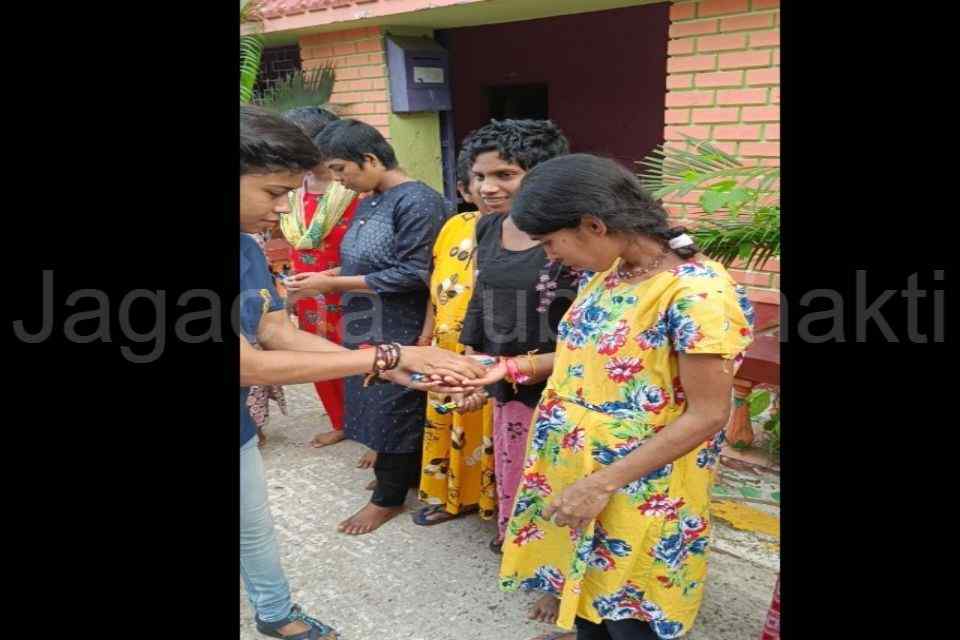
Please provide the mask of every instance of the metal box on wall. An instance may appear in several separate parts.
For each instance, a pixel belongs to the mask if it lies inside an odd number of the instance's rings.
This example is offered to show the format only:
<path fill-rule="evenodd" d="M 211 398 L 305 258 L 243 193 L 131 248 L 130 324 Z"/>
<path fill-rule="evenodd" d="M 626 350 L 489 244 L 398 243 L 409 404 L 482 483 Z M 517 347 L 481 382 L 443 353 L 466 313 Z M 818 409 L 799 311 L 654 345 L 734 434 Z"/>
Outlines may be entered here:
<path fill-rule="evenodd" d="M 389 36 L 386 38 L 387 60 L 389 69 L 392 110 L 397 113 L 448 111 L 452 109 L 448 52 L 434 41 L 425 37 L 401 37 Z"/>

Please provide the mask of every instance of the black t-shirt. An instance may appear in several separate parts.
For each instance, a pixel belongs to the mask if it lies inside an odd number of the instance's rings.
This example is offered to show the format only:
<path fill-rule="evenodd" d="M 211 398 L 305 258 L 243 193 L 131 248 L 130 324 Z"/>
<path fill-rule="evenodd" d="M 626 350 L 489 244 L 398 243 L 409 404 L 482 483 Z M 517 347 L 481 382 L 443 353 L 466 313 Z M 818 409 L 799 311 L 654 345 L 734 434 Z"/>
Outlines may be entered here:
<path fill-rule="evenodd" d="M 577 294 L 574 276 L 559 264 L 549 265 L 545 252 L 539 245 L 523 251 L 511 251 L 503 248 L 501 239 L 504 215 L 488 214 L 477 223 L 477 274 L 474 291 L 466 314 L 460 342 L 482 353 L 505 356 L 523 355 L 535 350 L 538 354 L 555 352 L 557 326 Z M 517 400 L 530 407 L 535 407 L 546 384 L 517 385 L 519 393 L 515 393 L 512 386 L 504 381 L 490 387 L 488 391 L 500 402 Z M 555 293 L 550 299 L 545 295 L 548 290 Z M 544 291 L 536 290 L 539 284 Z"/>

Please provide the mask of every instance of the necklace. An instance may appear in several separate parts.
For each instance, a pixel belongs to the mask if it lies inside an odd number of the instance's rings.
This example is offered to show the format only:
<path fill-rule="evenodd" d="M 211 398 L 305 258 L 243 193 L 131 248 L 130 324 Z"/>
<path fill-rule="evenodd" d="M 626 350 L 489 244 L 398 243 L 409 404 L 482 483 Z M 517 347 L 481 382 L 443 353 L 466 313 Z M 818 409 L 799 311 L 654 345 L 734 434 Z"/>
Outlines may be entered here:
<path fill-rule="evenodd" d="M 617 271 L 617 276 L 622 280 L 626 280 L 646 274 L 660 267 L 664 260 L 670 254 L 665 250 L 655 258 L 646 266 L 641 265 L 632 269 L 623 269 L 623 260 Z"/>

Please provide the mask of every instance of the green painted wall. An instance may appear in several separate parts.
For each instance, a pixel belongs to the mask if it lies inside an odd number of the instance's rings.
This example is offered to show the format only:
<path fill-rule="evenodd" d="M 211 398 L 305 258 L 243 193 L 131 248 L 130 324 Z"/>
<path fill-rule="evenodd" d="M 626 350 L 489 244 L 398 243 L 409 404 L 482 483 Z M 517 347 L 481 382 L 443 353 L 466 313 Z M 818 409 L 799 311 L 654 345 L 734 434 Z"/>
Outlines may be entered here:
<path fill-rule="evenodd" d="M 400 165 L 411 177 L 424 182 L 442 194 L 443 190 L 443 181 L 439 117 L 437 113 L 424 112 L 407 114 L 390 114 L 389 123 L 392 145 L 397 155 Z"/>
<path fill-rule="evenodd" d="M 443 181 L 439 115 L 431 112 L 404 114 L 391 113 L 389 117 L 391 140 L 401 166 L 411 177 L 424 182 L 442 194 L 443 190 Z M 424 36 L 433 37 L 433 30 L 428 28 L 392 26 L 386 28 L 387 33 L 399 36 Z"/>

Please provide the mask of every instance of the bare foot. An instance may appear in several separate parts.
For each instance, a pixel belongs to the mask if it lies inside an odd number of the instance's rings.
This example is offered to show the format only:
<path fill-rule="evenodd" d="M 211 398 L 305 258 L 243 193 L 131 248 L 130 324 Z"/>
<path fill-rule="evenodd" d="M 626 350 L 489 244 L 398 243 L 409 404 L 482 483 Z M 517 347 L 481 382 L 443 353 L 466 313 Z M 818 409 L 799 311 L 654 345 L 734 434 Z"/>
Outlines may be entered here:
<path fill-rule="evenodd" d="M 310 442 L 310 447 L 319 448 L 335 444 L 345 439 L 346 436 L 342 430 L 334 430 L 332 431 L 319 433 L 314 436 Z"/>
<path fill-rule="evenodd" d="M 364 507 L 354 514 L 349 518 L 338 525 L 338 531 L 351 535 L 359 535 L 372 532 L 404 510 L 402 506 L 398 507 L 381 507 L 368 502 Z"/>
<path fill-rule="evenodd" d="M 557 619 L 559 606 L 559 601 L 555 596 L 547 594 L 539 598 L 532 608 L 529 615 L 529 619 L 551 624 L 555 624 Z"/>
<path fill-rule="evenodd" d="M 376 461 L 377 457 L 377 453 L 369 449 L 359 460 L 357 464 L 357 468 L 364 469 L 372 468 Z"/>
<path fill-rule="evenodd" d="M 376 489 L 377 484 L 377 480 L 375 478 L 369 482 L 365 487 L 366 490 L 368 490 L 372 491 Z"/>

